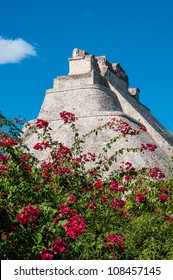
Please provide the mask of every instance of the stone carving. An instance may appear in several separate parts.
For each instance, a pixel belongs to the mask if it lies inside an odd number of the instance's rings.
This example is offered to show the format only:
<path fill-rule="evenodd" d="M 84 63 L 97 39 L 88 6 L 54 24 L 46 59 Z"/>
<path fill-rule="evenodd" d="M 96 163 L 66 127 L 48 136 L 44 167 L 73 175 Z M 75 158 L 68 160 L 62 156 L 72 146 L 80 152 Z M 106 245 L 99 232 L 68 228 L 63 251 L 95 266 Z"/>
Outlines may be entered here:
<path fill-rule="evenodd" d="M 139 100 L 139 95 L 140 91 L 139 88 L 129 88 L 128 90 L 131 96 L 135 98 L 137 100 Z"/>
<path fill-rule="evenodd" d="M 81 50 L 77 48 L 75 48 L 72 53 L 72 57 L 75 58 L 79 57 L 83 57 L 88 54 L 85 50 Z"/>
<path fill-rule="evenodd" d="M 112 68 L 114 72 L 114 74 L 115 72 L 117 76 L 121 79 L 128 83 L 128 77 L 123 69 L 119 63 L 114 63 L 112 64 Z"/>
<path fill-rule="evenodd" d="M 106 57 L 107 56 L 99 56 L 101 57 L 96 57 L 96 59 L 99 71 L 103 76 L 105 75 L 108 69 L 108 66 L 106 62 L 107 62 Z"/>

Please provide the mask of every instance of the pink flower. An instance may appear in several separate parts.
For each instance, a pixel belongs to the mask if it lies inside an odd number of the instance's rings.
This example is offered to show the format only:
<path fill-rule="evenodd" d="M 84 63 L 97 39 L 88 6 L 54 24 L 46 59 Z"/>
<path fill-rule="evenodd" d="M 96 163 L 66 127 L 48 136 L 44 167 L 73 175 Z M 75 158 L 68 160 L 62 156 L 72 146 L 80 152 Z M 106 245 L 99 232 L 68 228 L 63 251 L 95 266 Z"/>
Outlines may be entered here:
<path fill-rule="evenodd" d="M 97 179 L 97 180 L 93 187 L 96 189 L 103 189 L 103 184 L 101 179 Z"/>
<path fill-rule="evenodd" d="M 124 179 L 125 181 L 129 181 L 132 177 L 129 175 L 124 175 Z"/>
<path fill-rule="evenodd" d="M 111 209 L 114 210 L 118 208 L 116 207 L 123 208 L 125 204 L 125 201 L 115 198 L 112 200 L 112 204 L 110 206 Z"/>
<path fill-rule="evenodd" d="M 1 236 L 1 239 L 5 241 L 8 240 L 8 236 L 4 234 Z"/>
<path fill-rule="evenodd" d="M 56 238 L 55 245 L 53 246 L 52 247 L 53 250 L 55 255 L 59 253 L 66 253 L 67 250 L 66 245 L 63 241 L 62 239 L 58 238 Z"/>
<path fill-rule="evenodd" d="M 145 132 L 147 131 L 147 128 L 144 126 L 140 126 L 140 128 L 139 129 Z"/>
<path fill-rule="evenodd" d="M 163 194 L 160 194 L 157 196 L 161 201 L 166 202 L 168 201 L 168 196 Z"/>
<path fill-rule="evenodd" d="M 9 166 L 1 165 L 0 166 L 0 170 L 7 170 L 5 171 L 9 170 Z"/>
<path fill-rule="evenodd" d="M 39 143 L 36 143 L 33 148 L 33 149 L 38 150 L 43 150 L 45 148 L 50 147 L 50 144 L 47 142 L 43 142 Z"/>
<path fill-rule="evenodd" d="M 102 195 L 100 198 L 101 201 L 105 203 L 106 201 L 107 203 L 107 199 L 108 199 L 106 195 Z"/>
<path fill-rule="evenodd" d="M 66 173 L 68 173 L 72 174 L 73 173 L 71 169 L 68 167 L 63 167 L 65 168 L 59 167 L 55 168 L 53 170 L 54 175 L 55 174 L 59 174 L 57 175 L 61 176 Z"/>
<path fill-rule="evenodd" d="M 4 155 L 0 153 L 0 162 L 1 162 L 3 163 L 9 159 L 8 155 Z"/>
<path fill-rule="evenodd" d="M 147 198 L 146 199 L 146 195 L 140 193 L 135 195 L 137 196 L 133 199 L 136 201 L 136 202 L 141 203 L 145 202 Z"/>
<path fill-rule="evenodd" d="M 120 131 L 121 133 L 121 134 L 125 135 L 134 133 L 133 132 L 132 128 L 126 121 L 125 123 L 122 119 L 118 119 L 120 120 L 114 118 L 110 120 L 112 121 L 110 122 L 109 123 L 109 127 L 114 130 L 116 131 Z M 118 123 L 118 127 L 117 125 Z"/>
<path fill-rule="evenodd" d="M 86 204 L 86 208 L 90 209 L 91 212 L 93 212 L 95 208 L 97 205 L 98 204 L 94 201 L 91 201 Z"/>
<path fill-rule="evenodd" d="M 130 123 L 125 122 L 121 119 L 118 119 L 112 118 L 110 122 L 108 122 L 109 128 L 114 130 L 115 131 L 119 131 L 122 133 L 120 134 L 127 135 L 138 135 L 139 133 L 138 131 L 132 128 L 129 124 Z"/>
<path fill-rule="evenodd" d="M 131 169 L 132 165 L 133 164 L 129 162 L 125 162 L 124 165 L 126 166 L 126 170 Z"/>
<path fill-rule="evenodd" d="M 49 123 L 49 122 L 41 119 L 37 119 L 36 122 L 36 127 L 40 129 L 46 127 L 48 127 Z"/>
<path fill-rule="evenodd" d="M 118 187 L 118 191 L 120 191 L 124 192 L 126 189 L 123 185 L 119 185 Z"/>
<path fill-rule="evenodd" d="M 109 187 L 109 191 L 110 190 L 116 193 L 117 191 L 118 193 L 118 190 L 119 182 L 115 180 L 113 180 L 108 183 Z"/>
<path fill-rule="evenodd" d="M 64 124 L 69 123 L 67 122 L 72 122 L 76 120 L 77 120 L 76 116 L 72 113 L 64 111 L 60 113 L 60 117 L 64 120 Z"/>
<path fill-rule="evenodd" d="M 164 215 L 165 219 L 171 221 L 173 221 L 173 217 L 169 215 L 165 214 Z"/>
<path fill-rule="evenodd" d="M 60 203 L 60 207 L 67 207 L 69 205 L 66 203 Z"/>
<path fill-rule="evenodd" d="M 10 226 L 8 230 L 9 233 L 14 231 L 14 232 L 19 230 L 19 228 L 15 227 L 17 226 L 11 225 Z"/>
<path fill-rule="evenodd" d="M 54 258 L 54 257 L 50 252 L 49 254 L 49 250 L 46 248 L 45 248 L 41 251 L 43 252 L 39 254 L 38 257 L 39 258 L 42 260 L 53 260 Z"/>
<path fill-rule="evenodd" d="M 59 213 L 60 211 L 60 214 L 65 215 L 70 212 L 70 208 L 68 207 L 64 207 L 66 208 L 60 209 Z"/>
<path fill-rule="evenodd" d="M 54 224 L 57 224 L 60 219 L 60 216 L 58 215 L 56 215 L 54 222 Z"/>
<path fill-rule="evenodd" d="M 82 159 L 84 162 L 95 161 L 96 155 L 95 157 L 95 153 L 92 153 L 88 152 L 90 153 L 84 154 L 82 155 Z"/>
<path fill-rule="evenodd" d="M 16 216 L 16 218 L 20 223 L 21 224 L 29 224 L 27 223 L 34 221 L 35 223 L 37 219 L 39 214 L 39 210 L 38 208 L 34 208 L 30 205 L 29 205 L 27 206 L 26 206 L 22 212 Z"/>
<path fill-rule="evenodd" d="M 107 249 L 111 249 L 111 247 L 115 244 L 119 245 L 119 247 L 122 251 L 124 249 L 125 245 L 124 240 L 124 236 L 120 235 L 117 235 L 111 234 L 107 236 L 106 239 L 105 246 Z"/>
<path fill-rule="evenodd" d="M 140 151 L 142 152 L 144 150 L 155 151 L 157 148 L 158 147 L 154 144 L 147 143 L 146 145 L 142 144 L 141 145 Z"/>
<path fill-rule="evenodd" d="M 127 210 L 120 210 L 118 213 L 118 215 L 125 216 L 129 213 L 128 212 Z"/>
<path fill-rule="evenodd" d="M 72 156 L 72 152 L 71 151 L 68 147 L 64 146 L 61 146 L 56 154 L 56 158 L 62 158 L 64 154 L 65 155 L 69 155 L 71 157 Z"/>
<path fill-rule="evenodd" d="M 77 197 L 75 196 L 76 195 L 70 194 L 68 199 L 69 203 L 74 204 L 77 202 Z"/>
<path fill-rule="evenodd" d="M 165 174 L 159 169 L 161 168 L 155 167 L 154 168 L 149 170 L 148 175 L 153 178 L 160 182 L 163 181 L 164 177 L 165 179 Z"/>
<path fill-rule="evenodd" d="M 86 226 L 85 221 L 81 214 L 76 215 L 72 216 L 67 223 L 65 223 L 63 227 L 64 227 L 66 231 L 66 235 L 72 238 L 73 239 L 77 238 L 80 235 L 86 230 Z"/>
<path fill-rule="evenodd" d="M 1 142 L 0 141 L 0 146 L 7 146 L 5 147 L 9 146 L 18 145 L 18 142 L 15 140 L 8 138 L 6 138 L 6 139 Z"/>

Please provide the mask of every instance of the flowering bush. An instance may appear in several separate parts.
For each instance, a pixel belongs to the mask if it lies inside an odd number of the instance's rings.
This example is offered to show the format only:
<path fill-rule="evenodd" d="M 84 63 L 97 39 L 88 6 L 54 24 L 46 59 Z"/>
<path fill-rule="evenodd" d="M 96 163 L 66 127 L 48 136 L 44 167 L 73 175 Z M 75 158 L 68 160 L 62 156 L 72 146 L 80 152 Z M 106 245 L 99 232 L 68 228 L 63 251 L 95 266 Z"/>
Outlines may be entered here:
<path fill-rule="evenodd" d="M 65 146 L 52 140 L 49 133 L 49 123 L 44 120 L 36 119 L 35 128 L 37 133 L 42 132 L 44 140 L 32 145 L 35 150 L 49 149 L 50 155 L 49 160 L 40 162 L 27 150 L 20 136 L 18 126 L 1 116 L 0 149 L 0 231 L 1 235 L 0 254 L 1 259 L 38 259 L 43 260 L 64 259 L 117 259 L 121 260 L 130 259 L 173 259 L 173 177 L 166 181 L 165 174 L 157 167 L 148 169 L 136 170 L 130 162 L 122 162 L 120 168 L 105 176 L 104 171 L 105 166 L 107 171 L 117 157 L 113 156 L 107 159 L 99 157 L 99 164 L 93 151 L 84 154 L 80 148 L 81 143 L 75 126 L 76 116 L 71 113 L 64 111 L 60 115 L 65 125 L 70 125 L 75 133 L 75 141 L 71 148 Z M 135 136 L 141 133 L 146 133 L 146 128 L 142 126 L 136 131 L 126 122 L 117 119 L 113 119 L 105 125 L 121 134 L 114 141 L 127 135 Z M 143 143 L 140 148 L 133 148 L 134 152 L 143 152 L 147 151 L 154 153 L 157 148 L 155 144 L 149 143 Z M 95 163 L 94 168 L 86 169 L 86 163 Z M 110 141 L 105 148 L 108 149 L 112 146 Z M 3 125 L 9 129 L 3 130 Z M 100 128 L 97 129 L 98 137 Z"/>
<path fill-rule="evenodd" d="M 27 223 L 34 221 L 32 222 L 36 222 L 37 218 L 39 214 L 39 210 L 38 208 L 34 208 L 30 205 L 26 206 L 22 212 L 16 216 L 16 218 L 19 222 L 21 224 L 29 224 Z"/>

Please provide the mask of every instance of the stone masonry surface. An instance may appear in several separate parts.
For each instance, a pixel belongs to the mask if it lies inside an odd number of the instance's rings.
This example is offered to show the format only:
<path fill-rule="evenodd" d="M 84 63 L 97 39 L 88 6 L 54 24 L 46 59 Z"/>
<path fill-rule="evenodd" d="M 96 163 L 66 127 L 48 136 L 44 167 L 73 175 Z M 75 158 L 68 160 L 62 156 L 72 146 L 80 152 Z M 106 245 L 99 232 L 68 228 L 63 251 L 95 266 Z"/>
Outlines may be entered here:
<path fill-rule="evenodd" d="M 73 136 L 71 131 L 68 126 L 63 124 L 63 122 L 60 118 L 60 112 L 65 111 L 74 113 L 79 118 L 75 125 L 78 127 L 80 135 L 84 134 L 107 122 L 112 118 L 121 119 L 129 123 L 133 128 L 137 129 L 141 126 L 147 127 L 147 133 L 143 133 L 133 138 L 131 136 L 126 142 L 123 138 L 113 146 L 109 152 L 109 155 L 124 147 L 139 147 L 143 143 L 155 143 L 158 148 L 155 153 L 147 152 L 143 155 L 131 153 L 126 153 L 118 159 L 112 168 L 116 168 L 120 166 L 120 161 L 129 161 L 133 163 L 135 167 L 139 168 L 144 167 L 153 167 L 157 166 L 166 171 L 171 161 L 173 146 L 173 136 L 155 119 L 147 108 L 139 102 L 139 88 L 128 88 L 129 81 L 127 75 L 119 63 L 112 63 L 108 62 L 105 56 L 96 57 L 82 50 L 74 49 L 72 58 L 69 58 L 70 70 L 68 76 L 60 77 L 55 78 L 53 89 L 47 90 L 38 118 L 49 121 L 52 131 L 52 137 L 70 147 L 73 142 Z M 93 135 L 86 142 L 84 146 L 84 150 L 90 152 L 94 152 L 98 155 L 102 150 L 104 146 L 111 138 L 115 136 L 115 132 L 107 129 L 97 136 Z M 36 155 L 39 159 L 43 160 L 48 156 L 45 151 L 37 152 L 32 149 L 34 144 L 38 140 L 36 136 L 29 135 L 26 127 L 24 130 L 26 144 Z M 34 121 L 29 122 L 34 126 Z"/>

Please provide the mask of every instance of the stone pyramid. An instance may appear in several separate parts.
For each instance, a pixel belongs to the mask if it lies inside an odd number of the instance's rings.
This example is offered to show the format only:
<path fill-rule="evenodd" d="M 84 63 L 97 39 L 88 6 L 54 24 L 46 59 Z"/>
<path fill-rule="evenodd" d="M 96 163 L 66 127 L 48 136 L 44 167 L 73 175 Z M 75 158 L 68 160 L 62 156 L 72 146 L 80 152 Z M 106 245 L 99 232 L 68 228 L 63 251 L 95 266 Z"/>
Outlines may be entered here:
<path fill-rule="evenodd" d="M 120 156 L 117 156 L 117 160 L 114 164 L 112 168 L 116 168 L 120 166 L 122 162 L 131 162 L 136 168 L 149 167 L 158 167 L 166 171 L 171 161 L 173 146 L 173 137 L 152 115 L 147 107 L 140 103 L 139 98 L 139 88 L 128 88 L 128 77 L 119 63 L 111 63 L 107 61 L 106 56 L 101 56 L 97 57 L 88 53 L 84 50 L 74 49 L 71 58 L 69 58 L 69 75 L 65 76 L 61 76 L 54 79 L 53 89 L 48 89 L 37 119 L 43 119 L 49 121 L 50 127 L 52 128 L 51 133 L 54 140 L 60 141 L 70 148 L 74 139 L 69 125 L 63 125 L 63 121 L 60 117 L 60 112 L 65 111 L 75 114 L 78 119 L 75 124 L 79 130 L 80 136 L 114 119 L 122 123 L 127 123 L 133 129 L 139 130 L 140 127 L 146 127 L 147 131 L 135 136 L 128 135 L 115 142 L 105 156 L 106 158 L 120 149 L 136 147 L 140 148 L 142 144 L 153 144 L 158 146 L 154 153 L 147 149 L 144 149 L 143 153 L 125 152 Z M 106 143 L 118 133 L 115 129 L 111 129 L 107 128 L 100 131 L 97 136 L 94 132 L 87 140 L 84 146 L 84 152 L 95 152 L 97 155 L 102 152 Z M 36 151 L 32 150 L 33 145 L 37 140 L 34 135 L 27 136 L 27 128 L 24 129 L 26 143 L 40 160 L 46 157 L 45 151 Z M 30 125 L 34 125 L 35 121 L 30 121 Z"/>

